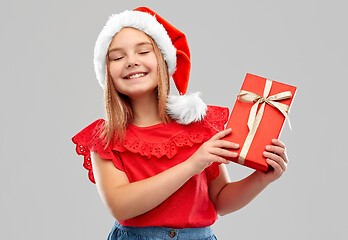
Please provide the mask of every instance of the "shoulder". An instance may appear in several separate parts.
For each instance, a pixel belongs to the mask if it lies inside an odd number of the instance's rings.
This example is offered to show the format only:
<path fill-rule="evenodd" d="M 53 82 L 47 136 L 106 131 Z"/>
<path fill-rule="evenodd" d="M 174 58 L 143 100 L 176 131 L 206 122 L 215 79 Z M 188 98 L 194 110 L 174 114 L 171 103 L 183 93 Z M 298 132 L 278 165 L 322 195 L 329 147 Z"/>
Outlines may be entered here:
<path fill-rule="evenodd" d="M 86 127 L 81 130 L 81 132 L 85 131 L 94 130 L 94 129 L 103 127 L 105 123 L 105 120 L 103 119 L 100 119 L 96 120 L 90 124 L 86 126 Z"/>
<path fill-rule="evenodd" d="M 91 156 L 91 152 L 97 152 L 100 158 L 107 160 L 111 160 L 118 169 L 122 170 L 122 164 L 118 157 L 113 152 L 111 147 L 107 146 L 101 135 L 105 121 L 102 119 L 98 119 L 87 126 L 79 132 L 74 136 L 72 137 L 72 141 L 76 146 L 76 152 L 78 155 L 82 155 L 84 160 L 83 165 L 86 170 L 88 170 L 88 176 L 91 182 L 95 183 L 95 180 L 92 167 Z"/>
<path fill-rule="evenodd" d="M 105 120 L 103 119 L 99 119 L 95 121 L 88 125 L 76 134 L 76 135 L 72 137 L 72 141 L 76 144 L 78 142 L 88 144 L 95 138 L 99 138 L 100 135 L 102 131 L 102 129 L 105 123 Z"/>
<path fill-rule="evenodd" d="M 206 118 L 211 119 L 215 119 L 213 120 L 220 119 L 224 119 L 229 116 L 229 109 L 227 107 L 223 107 L 219 106 L 208 105 L 207 108 L 206 114 Z"/>
<path fill-rule="evenodd" d="M 212 125 L 212 126 L 220 131 L 224 129 L 224 125 L 227 123 L 229 115 L 229 110 L 227 107 L 223 107 L 217 106 L 208 105 L 207 111 L 204 120 Z"/>

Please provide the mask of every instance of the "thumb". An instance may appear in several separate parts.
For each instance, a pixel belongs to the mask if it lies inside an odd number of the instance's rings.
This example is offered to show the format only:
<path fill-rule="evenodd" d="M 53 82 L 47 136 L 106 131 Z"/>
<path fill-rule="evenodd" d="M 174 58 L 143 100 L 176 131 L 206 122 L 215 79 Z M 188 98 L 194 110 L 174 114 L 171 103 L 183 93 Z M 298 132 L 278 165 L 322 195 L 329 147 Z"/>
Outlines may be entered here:
<path fill-rule="evenodd" d="M 211 139 L 212 140 L 218 140 L 228 135 L 232 132 L 232 129 L 230 128 L 223 130 L 214 135 Z"/>

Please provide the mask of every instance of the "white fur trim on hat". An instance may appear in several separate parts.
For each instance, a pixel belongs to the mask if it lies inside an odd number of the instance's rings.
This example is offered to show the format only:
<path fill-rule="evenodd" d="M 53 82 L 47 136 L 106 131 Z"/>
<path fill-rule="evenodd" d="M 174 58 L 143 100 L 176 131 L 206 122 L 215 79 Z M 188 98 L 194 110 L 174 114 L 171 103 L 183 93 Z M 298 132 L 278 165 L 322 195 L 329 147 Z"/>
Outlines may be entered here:
<path fill-rule="evenodd" d="M 200 96 L 201 92 L 197 92 L 178 96 L 168 96 L 167 102 L 166 109 L 169 116 L 178 122 L 178 123 L 187 125 L 191 123 L 201 121 L 205 117 L 207 108 L 206 104 L 202 100 L 199 96 Z"/>
<path fill-rule="evenodd" d="M 174 74 L 176 67 L 176 49 L 173 45 L 169 36 L 163 25 L 158 22 L 155 17 L 147 13 L 139 11 L 127 11 L 129 10 L 117 14 L 111 15 L 99 35 L 96 42 L 94 50 L 94 67 L 97 79 L 100 85 L 104 88 L 105 84 L 106 70 L 106 57 L 109 46 L 115 34 L 125 27 L 131 27 L 142 31 L 153 38 L 163 55 L 164 59 L 167 63 L 168 69 L 170 75 Z"/>

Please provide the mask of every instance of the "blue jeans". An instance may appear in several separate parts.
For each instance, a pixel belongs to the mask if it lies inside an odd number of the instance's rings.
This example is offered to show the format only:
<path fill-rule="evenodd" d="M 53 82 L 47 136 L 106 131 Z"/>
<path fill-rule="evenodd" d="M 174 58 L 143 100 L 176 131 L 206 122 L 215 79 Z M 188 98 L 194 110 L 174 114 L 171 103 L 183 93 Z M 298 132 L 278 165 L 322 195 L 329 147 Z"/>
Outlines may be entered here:
<path fill-rule="evenodd" d="M 128 227 L 120 225 L 116 220 L 115 223 L 107 239 L 108 240 L 217 240 L 210 227 L 194 228 L 189 228 L 177 229 L 162 227 Z"/>

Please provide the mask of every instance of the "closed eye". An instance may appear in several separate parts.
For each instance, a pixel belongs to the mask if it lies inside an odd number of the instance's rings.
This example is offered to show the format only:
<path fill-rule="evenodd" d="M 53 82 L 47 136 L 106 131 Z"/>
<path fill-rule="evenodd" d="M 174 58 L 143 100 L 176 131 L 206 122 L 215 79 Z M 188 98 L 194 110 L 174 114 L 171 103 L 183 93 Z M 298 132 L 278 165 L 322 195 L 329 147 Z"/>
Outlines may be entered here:
<path fill-rule="evenodd" d="M 124 57 L 120 57 L 112 59 L 113 61 L 117 61 L 122 59 Z"/>
<path fill-rule="evenodd" d="M 142 51 L 144 52 L 139 52 L 139 54 L 146 54 L 151 52 L 149 51 Z"/>

